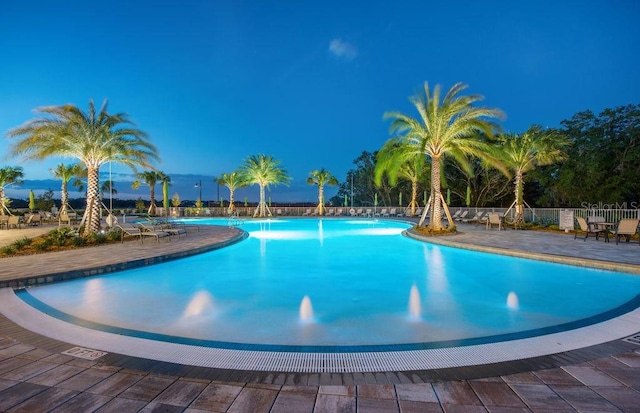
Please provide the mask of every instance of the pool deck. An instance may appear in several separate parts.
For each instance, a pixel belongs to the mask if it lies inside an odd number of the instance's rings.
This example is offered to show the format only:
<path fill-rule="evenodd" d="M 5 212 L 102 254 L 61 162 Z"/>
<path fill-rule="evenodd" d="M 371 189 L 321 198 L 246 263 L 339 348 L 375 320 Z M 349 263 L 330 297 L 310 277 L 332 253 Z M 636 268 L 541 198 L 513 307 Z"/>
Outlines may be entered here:
<path fill-rule="evenodd" d="M 61 353 L 75 346 L 24 329 L 0 314 L 0 411 L 83 411 L 294 412 L 377 412 L 484 411 L 508 412 L 527 411 L 640 411 L 640 345 L 619 339 L 586 348 L 547 356 L 480 366 L 417 371 L 366 373 L 288 373 L 228 370 L 197 367 L 108 353 L 93 362 Z M 56 280 L 67 272 L 83 276 L 166 260 L 214 248 L 240 235 L 233 228 L 201 226 L 199 231 L 190 230 L 187 237 L 157 243 L 148 239 L 142 244 L 135 241 L 90 248 L 31 256 L 0 259 L 0 285 L 15 286 Z M 513 230 L 486 230 L 481 226 L 462 224 L 458 235 L 436 238 L 437 243 L 575 264 L 640 273 L 640 247 L 637 242 L 621 243 L 574 239 L 573 235 Z M 0 231 L 0 246 L 54 228 L 46 227 Z"/>

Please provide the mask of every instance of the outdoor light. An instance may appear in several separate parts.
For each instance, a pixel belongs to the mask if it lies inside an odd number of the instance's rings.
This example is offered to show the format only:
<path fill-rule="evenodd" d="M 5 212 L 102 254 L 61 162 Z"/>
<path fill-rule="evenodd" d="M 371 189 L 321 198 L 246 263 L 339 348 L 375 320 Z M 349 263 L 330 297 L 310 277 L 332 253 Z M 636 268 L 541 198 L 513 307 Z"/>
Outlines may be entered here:
<path fill-rule="evenodd" d="M 202 187 L 201 180 L 199 180 L 199 182 L 194 185 L 194 187 L 199 188 L 199 197 L 198 199 L 201 203 L 202 201 Z"/>

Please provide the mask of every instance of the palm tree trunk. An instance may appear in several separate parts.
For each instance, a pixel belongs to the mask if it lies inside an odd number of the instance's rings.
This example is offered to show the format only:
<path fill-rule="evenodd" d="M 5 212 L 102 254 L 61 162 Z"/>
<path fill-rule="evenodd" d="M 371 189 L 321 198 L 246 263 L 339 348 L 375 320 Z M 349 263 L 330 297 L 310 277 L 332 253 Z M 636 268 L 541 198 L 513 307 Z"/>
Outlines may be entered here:
<path fill-rule="evenodd" d="M 324 195 L 324 189 L 323 185 L 318 185 L 318 202 L 319 200 L 318 207 L 318 215 L 322 216 L 323 214 L 324 207 L 323 203 Z"/>
<path fill-rule="evenodd" d="M 442 217 L 441 202 L 441 176 L 440 165 L 441 161 L 439 157 L 432 157 L 431 180 L 431 196 L 433 203 L 431 207 L 432 209 L 431 220 L 428 227 L 433 230 L 441 230 L 442 226 L 441 217 Z"/>
<path fill-rule="evenodd" d="M 0 187 L 0 216 L 5 216 L 5 212 L 4 195 L 4 191 L 3 187 Z"/>
<path fill-rule="evenodd" d="M 68 209 L 68 183 L 63 181 L 61 188 L 61 207 L 59 213 L 60 214 L 66 214 Z"/>
<path fill-rule="evenodd" d="M 155 215 L 156 213 L 155 194 L 155 184 L 154 186 L 150 186 L 150 206 L 148 211 L 149 215 Z"/>
<path fill-rule="evenodd" d="M 235 211 L 234 198 L 234 190 L 230 188 L 229 187 L 230 192 L 229 199 L 229 205 L 228 209 L 229 213 L 233 213 L 234 209 Z"/>
<path fill-rule="evenodd" d="M 99 168 L 91 166 L 88 166 L 87 170 L 88 174 L 87 191 L 87 207 L 85 210 L 84 220 L 85 226 L 84 235 L 87 236 L 93 233 L 98 233 L 100 226 L 100 220 L 99 211 L 100 207 L 99 198 Z"/>
<path fill-rule="evenodd" d="M 258 206 L 256 210 L 256 214 L 253 216 L 257 215 L 260 217 L 264 217 L 266 216 L 266 212 L 265 191 L 265 186 L 261 184 L 259 184 L 260 190 L 260 201 Z"/>
<path fill-rule="evenodd" d="M 516 202 L 515 211 L 514 224 L 516 225 L 520 224 L 524 222 L 524 213 L 523 190 L 523 176 L 522 171 L 517 171 L 515 179 L 515 198 Z"/>
<path fill-rule="evenodd" d="M 418 183 L 417 179 L 413 179 L 412 182 L 411 201 L 410 205 L 411 211 L 411 216 L 414 216 L 416 212 L 417 205 L 418 187 Z"/>

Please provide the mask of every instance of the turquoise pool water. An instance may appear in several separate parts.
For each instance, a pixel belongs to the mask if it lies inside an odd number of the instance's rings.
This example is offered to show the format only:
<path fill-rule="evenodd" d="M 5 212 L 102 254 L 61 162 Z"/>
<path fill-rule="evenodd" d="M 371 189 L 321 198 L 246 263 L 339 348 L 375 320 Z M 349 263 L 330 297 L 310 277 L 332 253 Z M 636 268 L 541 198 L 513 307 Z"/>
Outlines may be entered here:
<path fill-rule="evenodd" d="M 60 317 L 86 321 L 94 327 L 132 335 L 152 333 L 168 340 L 200 340 L 204 343 L 237 343 L 284 346 L 383 346 L 419 343 L 462 342 L 480 337 L 489 341 L 534 331 L 545 332 L 557 326 L 596 316 L 636 298 L 640 293 L 640 276 L 588 269 L 443 247 L 413 240 L 401 235 L 410 224 L 396 221 L 361 219 L 277 219 L 244 222 L 241 228 L 251 234 L 246 240 L 226 248 L 166 263 L 102 276 L 31 288 L 24 293 L 44 309 Z M 227 220 L 199 220 L 200 223 L 227 225 Z"/>

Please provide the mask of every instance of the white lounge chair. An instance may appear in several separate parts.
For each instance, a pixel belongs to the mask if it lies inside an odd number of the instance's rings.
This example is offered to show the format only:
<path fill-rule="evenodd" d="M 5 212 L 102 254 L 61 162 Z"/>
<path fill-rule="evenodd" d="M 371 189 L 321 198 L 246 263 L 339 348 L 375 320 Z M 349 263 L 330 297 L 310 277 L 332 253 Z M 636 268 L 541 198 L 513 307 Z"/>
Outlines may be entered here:
<path fill-rule="evenodd" d="M 457 218 L 454 219 L 457 221 L 463 221 L 466 217 L 467 216 L 469 211 L 468 210 L 464 210 Z"/>
<path fill-rule="evenodd" d="M 389 217 L 389 213 L 387 208 L 384 208 L 380 211 L 380 215 L 383 217 Z"/>

